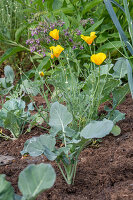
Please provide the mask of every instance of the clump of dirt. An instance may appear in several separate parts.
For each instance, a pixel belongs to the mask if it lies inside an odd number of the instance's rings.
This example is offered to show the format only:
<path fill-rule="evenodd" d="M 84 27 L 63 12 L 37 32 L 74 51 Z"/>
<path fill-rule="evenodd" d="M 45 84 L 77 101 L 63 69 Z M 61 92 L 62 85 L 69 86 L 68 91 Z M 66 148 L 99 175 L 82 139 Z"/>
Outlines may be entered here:
<path fill-rule="evenodd" d="M 55 169 L 57 176 L 57 178 L 53 188 L 41 194 L 37 197 L 37 200 L 103 200 L 133 200 L 133 102 L 130 95 L 128 95 L 125 102 L 118 107 L 119 111 L 126 113 L 126 119 L 118 123 L 122 131 L 120 135 L 116 137 L 110 134 L 109 136 L 105 137 L 102 141 L 97 147 L 93 148 L 88 146 L 80 155 L 77 170 L 75 182 L 73 186 L 68 186 L 65 182 L 59 170 L 54 162 L 51 163 Z M 34 136 L 38 136 L 47 132 L 35 126 L 31 132 L 25 135 L 21 135 L 19 139 L 15 141 L 5 141 L 0 139 L 0 155 L 6 155 L 15 157 L 15 160 L 8 164 L 0 167 L 0 174 L 6 174 L 6 179 L 11 182 L 14 188 L 16 193 L 20 194 L 17 184 L 19 174 L 28 164 L 35 163 L 35 164 L 43 162 L 44 163 L 50 163 L 45 156 L 33 157 L 35 158 L 29 156 L 24 158 L 21 156 L 20 152 L 23 148 L 26 140 Z"/>

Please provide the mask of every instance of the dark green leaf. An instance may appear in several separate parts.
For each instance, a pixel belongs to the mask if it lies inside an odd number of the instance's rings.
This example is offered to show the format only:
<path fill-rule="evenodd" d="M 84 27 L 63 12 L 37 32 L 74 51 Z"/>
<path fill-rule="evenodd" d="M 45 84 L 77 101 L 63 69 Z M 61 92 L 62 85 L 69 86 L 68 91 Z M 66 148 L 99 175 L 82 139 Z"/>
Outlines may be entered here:
<path fill-rule="evenodd" d="M 38 71 L 42 71 L 40 70 L 45 69 L 45 64 L 46 66 L 49 61 L 49 57 L 45 57 L 38 66 L 37 69 Z"/>
<path fill-rule="evenodd" d="M 23 34 L 24 30 L 28 28 L 30 25 L 31 24 L 25 24 L 27 25 L 23 25 L 19 27 L 15 33 L 15 41 L 18 43 L 22 34 Z"/>
<path fill-rule="evenodd" d="M 90 28 L 86 30 L 86 34 L 89 34 L 97 29 L 102 23 L 104 19 L 104 18 L 99 21 L 94 23 Z"/>
<path fill-rule="evenodd" d="M 4 128 L 10 130 L 10 131 L 15 139 L 16 138 L 21 134 L 21 121 L 22 123 L 21 119 L 18 119 L 18 117 L 14 115 L 15 114 L 11 111 L 10 110 L 7 114 L 7 116 L 4 122 Z"/>
<path fill-rule="evenodd" d="M 25 50 L 24 49 L 20 47 L 14 47 L 9 49 L 8 49 L 3 55 L 0 59 L 0 64 L 1 64 L 7 59 L 11 56 L 17 53 L 18 52 Z"/>

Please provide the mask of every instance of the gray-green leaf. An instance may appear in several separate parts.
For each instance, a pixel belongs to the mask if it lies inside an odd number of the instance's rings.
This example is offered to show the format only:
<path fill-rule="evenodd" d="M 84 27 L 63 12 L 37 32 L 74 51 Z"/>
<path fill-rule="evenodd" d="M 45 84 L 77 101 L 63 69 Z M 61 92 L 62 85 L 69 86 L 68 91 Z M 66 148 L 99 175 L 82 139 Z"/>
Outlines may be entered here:
<path fill-rule="evenodd" d="M 14 200 L 14 191 L 12 185 L 11 187 L 11 183 L 5 180 L 5 176 L 6 175 L 2 174 L 0 176 L 0 200 Z"/>
<path fill-rule="evenodd" d="M 115 65 L 113 69 L 114 69 L 114 74 L 113 74 L 115 77 L 122 78 L 127 74 L 127 61 L 125 60 L 128 60 L 122 57 L 120 58 L 118 58 L 117 63 L 116 61 Z"/>
<path fill-rule="evenodd" d="M 8 82 L 13 83 L 14 81 L 15 76 L 13 70 L 10 66 L 7 65 L 4 69 L 5 78 L 7 83 L 10 83 Z"/>
<path fill-rule="evenodd" d="M 73 118 L 72 115 L 67 109 L 64 105 L 60 104 L 57 102 L 56 102 L 52 104 L 50 111 L 50 116 L 49 125 L 52 127 L 56 128 L 56 131 L 58 128 L 59 132 L 61 129 L 64 133 L 66 126 L 67 128 L 67 125 L 71 123 Z"/>
<path fill-rule="evenodd" d="M 52 152 L 54 150 L 56 142 L 55 138 L 49 135 L 45 134 L 46 135 L 42 135 L 38 137 L 33 137 L 25 142 L 23 151 L 21 151 L 21 153 L 22 155 L 26 153 L 29 153 L 31 157 L 32 156 L 38 156 L 42 154 L 46 151 L 46 152 L 47 154 L 47 149 Z"/>
<path fill-rule="evenodd" d="M 109 119 L 113 121 L 114 124 L 119 121 L 125 119 L 125 113 L 121 113 L 119 110 L 115 110 L 115 112 L 114 110 L 112 114 L 110 111 L 109 118 Z"/>
<path fill-rule="evenodd" d="M 30 200 L 32 200 L 36 198 L 38 194 L 47 189 L 51 188 L 55 182 L 56 176 L 55 172 L 53 168 L 50 164 L 44 164 L 42 163 L 38 165 L 31 165 L 26 168 L 20 173 L 18 182 L 18 186 L 23 195 L 24 198 Z"/>
<path fill-rule="evenodd" d="M 88 124 L 80 133 L 80 136 L 86 139 L 97 138 L 101 138 L 109 134 L 113 127 L 113 122 L 110 120 L 105 119 L 102 121 L 93 121 Z"/>

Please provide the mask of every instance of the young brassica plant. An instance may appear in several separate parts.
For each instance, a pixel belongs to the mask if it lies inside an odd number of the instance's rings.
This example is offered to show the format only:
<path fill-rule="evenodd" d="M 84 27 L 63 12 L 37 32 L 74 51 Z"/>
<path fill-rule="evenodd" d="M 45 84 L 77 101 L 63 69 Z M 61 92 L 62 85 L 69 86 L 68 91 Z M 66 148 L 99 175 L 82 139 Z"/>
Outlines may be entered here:
<path fill-rule="evenodd" d="M 74 182 L 78 160 L 78 158 L 82 150 L 91 142 L 93 138 L 101 138 L 109 134 L 111 131 L 114 125 L 112 121 L 107 119 L 103 119 L 102 121 L 92 121 L 85 126 L 80 132 L 78 132 L 72 129 L 71 126 L 73 120 L 73 116 L 72 115 L 67 109 L 67 107 L 57 102 L 56 102 L 51 105 L 50 114 L 49 125 L 51 126 L 50 133 L 48 134 L 42 135 L 38 137 L 34 137 L 26 141 L 23 151 L 21 151 L 22 156 L 26 153 L 27 153 L 31 156 L 40 156 L 38 155 L 44 154 L 48 159 L 52 161 L 55 160 L 67 184 L 71 184 L 74 183 Z M 61 146 L 56 144 L 57 143 L 56 139 L 61 142 Z"/>
<path fill-rule="evenodd" d="M 7 66 L 9 65 L 5 66 L 4 71 L 4 76 L 6 77 L 0 78 L 0 98 L 2 102 L 5 94 L 6 95 L 12 90 L 14 86 L 13 84 L 15 76 L 14 73 L 13 69 L 9 66 Z"/>
<path fill-rule="evenodd" d="M 7 139 L 13 139 L 18 138 L 20 134 L 22 134 L 25 124 L 30 121 L 30 111 L 35 109 L 34 108 L 31 102 L 28 106 L 27 113 L 25 110 L 26 106 L 24 101 L 23 100 L 18 98 L 19 99 L 11 99 L 7 101 L 2 105 L 2 109 L 0 111 L 0 127 L 4 127 L 2 128 L 7 129 L 11 132 L 12 136 L 12 137 L 7 136 L 3 133 L 0 134 L 0 137 L 3 137 Z"/>
<path fill-rule="evenodd" d="M 56 177 L 56 176 L 55 172 L 53 168 L 50 164 L 46 164 L 40 163 L 42 164 L 34 165 L 35 164 L 30 165 L 23 170 L 19 175 L 18 184 L 19 189 L 21 192 L 23 196 L 18 195 L 14 193 L 13 186 L 12 188 L 11 183 L 5 180 L 5 175 L 3 174 L 0 175 L 0 199 L 3 200 L 9 200 L 7 199 L 14 200 L 35 200 L 38 195 L 42 192 L 52 187 L 55 181 Z"/>

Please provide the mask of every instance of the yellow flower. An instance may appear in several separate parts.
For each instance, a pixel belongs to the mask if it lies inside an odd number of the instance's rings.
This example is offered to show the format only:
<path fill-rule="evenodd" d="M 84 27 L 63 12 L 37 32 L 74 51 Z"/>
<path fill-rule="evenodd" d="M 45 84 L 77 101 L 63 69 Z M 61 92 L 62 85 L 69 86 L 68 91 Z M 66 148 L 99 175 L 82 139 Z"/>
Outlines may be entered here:
<path fill-rule="evenodd" d="M 44 72 L 42 71 L 38 73 L 40 74 L 39 75 L 42 77 L 44 76 Z"/>
<path fill-rule="evenodd" d="M 51 52 L 51 58 L 55 58 L 54 57 L 58 58 L 61 53 L 64 49 L 64 48 L 59 45 L 58 44 L 55 48 L 55 46 L 51 46 L 50 48 Z"/>
<path fill-rule="evenodd" d="M 97 53 L 99 54 L 93 54 L 91 57 L 91 61 L 97 65 L 101 65 L 104 61 L 106 58 L 106 54 L 102 53 Z"/>
<path fill-rule="evenodd" d="M 81 37 L 86 43 L 87 41 L 87 44 L 91 45 L 93 41 L 96 37 L 95 32 L 91 32 L 90 35 L 91 36 L 87 36 L 81 35 Z"/>
<path fill-rule="evenodd" d="M 59 40 L 59 30 L 55 29 L 52 31 L 51 30 L 49 34 L 53 39 L 58 40 Z"/>

